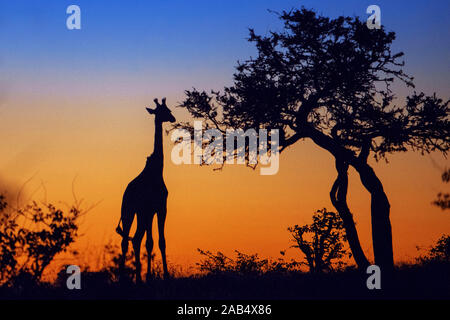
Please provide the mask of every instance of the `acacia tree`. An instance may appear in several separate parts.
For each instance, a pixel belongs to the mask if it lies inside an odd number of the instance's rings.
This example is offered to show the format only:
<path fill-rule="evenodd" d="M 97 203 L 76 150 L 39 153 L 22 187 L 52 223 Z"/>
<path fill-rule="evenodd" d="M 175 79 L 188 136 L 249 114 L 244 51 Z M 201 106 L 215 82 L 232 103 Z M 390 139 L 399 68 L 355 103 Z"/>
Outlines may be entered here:
<path fill-rule="evenodd" d="M 449 101 L 444 102 L 435 95 L 429 96 L 414 91 L 401 106 L 395 104 L 391 86 L 395 79 L 413 88 L 413 79 L 403 71 L 402 52 L 392 54 L 391 45 L 395 38 L 394 32 L 388 32 L 383 28 L 369 30 L 364 22 L 356 17 L 340 17 L 333 19 L 317 15 L 314 11 L 303 8 L 283 13 L 279 15 L 284 24 L 283 30 L 263 37 L 250 30 L 249 41 L 256 44 L 258 56 L 237 64 L 233 86 L 223 88 L 223 92 L 188 90 L 181 106 L 188 110 L 193 117 L 204 119 L 204 128 L 215 128 L 225 133 L 226 128 L 264 128 L 280 130 L 280 152 L 302 139 L 310 139 L 318 146 L 326 150 L 335 158 L 338 175 L 330 191 L 331 200 L 343 220 L 351 250 L 358 265 L 363 268 L 368 262 L 361 248 L 352 215 L 346 202 L 348 169 L 351 165 L 359 174 L 361 182 L 370 194 L 373 249 L 376 264 L 389 273 L 394 266 L 390 218 L 390 205 L 382 184 L 368 160 L 371 154 L 377 162 L 391 153 L 412 150 L 417 150 L 423 153 L 437 150 L 445 154 L 449 148 Z M 178 123 L 177 128 L 193 129 L 191 123 Z"/>

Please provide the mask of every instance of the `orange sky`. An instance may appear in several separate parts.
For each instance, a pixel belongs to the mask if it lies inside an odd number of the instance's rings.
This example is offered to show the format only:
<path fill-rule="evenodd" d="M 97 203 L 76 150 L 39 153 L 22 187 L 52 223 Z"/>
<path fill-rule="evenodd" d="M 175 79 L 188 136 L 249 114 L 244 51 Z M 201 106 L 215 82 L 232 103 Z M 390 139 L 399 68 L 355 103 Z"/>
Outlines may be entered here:
<path fill-rule="evenodd" d="M 0 176 L 12 194 L 32 176 L 25 189 L 28 196 L 36 190 L 35 199 L 43 199 L 46 191 L 48 202 L 72 202 L 72 182 L 75 178 L 75 194 L 89 204 L 100 202 L 85 218 L 81 230 L 84 235 L 75 244 L 82 252 L 86 248 L 100 248 L 110 240 L 119 244 L 119 236 L 113 233 L 119 218 L 122 194 L 128 182 L 140 173 L 153 147 L 153 118 L 143 109 L 154 97 L 149 95 L 132 98 L 80 98 L 75 101 L 62 96 L 43 98 L 37 101 L 28 97 L 10 97 L 2 101 L 2 125 L 0 129 L 2 140 L 0 163 Z M 193 265 L 200 257 L 195 249 L 220 250 L 232 256 L 234 249 L 263 256 L 279 257 L 279 252 L 290 245 L 287 226 L 310 223 L 313 211 L 324 207 L 333 209 L 328 197 L 329 189 L 335 178 L 334 163 L 330 155 L 307 140 L 298 143 L 281 154 L 279 173 L 273 176 L 262 176 L 256 171 L 237 165 L 226 166 L 220 173 L 209 168 L 192 165 L 173 165 L 170 160 L 171 143 L 165 135 L 165 179 L 169 192 L 166 228 L 167 250 L 169 260 L 176 264 Z M 396 261 L 409 261 L 418 254 L 415 246 L 428 246 L 450 229 L 449 215 L 430 204 L 438 192 L 447 188 L 440 180 L 441 171 L 449 162 L 438 154 L 423 156 L 412 152 L 391 156 L 389 165 L 383 162 L 374 165 L 392 205 L 391 216 Z M 349 204 L 355 218 L 364 250 L 372 258 L 369 205 L 369 195 L 362 187 L 357 175 L 351 170 L 350 177 Z M 168 105 L 173 106 L 182 96 L 168 96 Z M 179 120 L 183 116 L 178 109 L 174 113 Z M 292 248 L 289 256 L 301 256 Z M 155 239 L 158 233 L 154 227 Z"/>

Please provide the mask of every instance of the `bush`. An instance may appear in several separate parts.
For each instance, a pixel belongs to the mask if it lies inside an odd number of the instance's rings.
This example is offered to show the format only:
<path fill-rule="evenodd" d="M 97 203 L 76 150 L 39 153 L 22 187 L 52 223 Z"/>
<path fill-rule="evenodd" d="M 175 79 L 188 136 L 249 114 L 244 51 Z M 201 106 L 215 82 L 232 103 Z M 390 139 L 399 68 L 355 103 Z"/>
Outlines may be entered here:
<path fill-rule="evenodd" d="M 276 260 L 262 259 L 256 254 L 248 254 L 242 253 L 235 249 L 236 259 L 229 258 L 219 251 L 215 254 L 209 251 L 204 251 L 200 249 L 197 249 L 201 255 L 205 257 L 201 262 L 197 263 L 199 270 L 208 274 L 212 274 L 216 275 L 225 274 L 252 275 L 259 275 L 271 273 L 284 273 L 298 270 L 298 262 L 292 260 L 288 263 L 281 258 Z"/>
<path fill-rule="evenodd" d="M 4 200 L 4 196 L 0 196 L 0 284 L 12 281 L 16 278 L 30 278 L 37 283 L 40 279 L 45 269 L 53 260 L 56 255 L 61 252 L 65 252 L 70 244 L 74 242 L 78 231 L 78 221 L 82 213 L 78 206 L 73 206 L 66 212 L 57 208 L 51 204 L 45 204 L 39 205 L 35 201 L 21 209 L 11 209 Z"/>
<path fill-rule="evenodd" d="M 419 257 L 417 260 L 422 263 L 426 263 L 441 262 L 450 263 L 450 235 L 444 235 L 439 238 L 434 246 L 430 248 L 429 252 L 424 256 Z"/>

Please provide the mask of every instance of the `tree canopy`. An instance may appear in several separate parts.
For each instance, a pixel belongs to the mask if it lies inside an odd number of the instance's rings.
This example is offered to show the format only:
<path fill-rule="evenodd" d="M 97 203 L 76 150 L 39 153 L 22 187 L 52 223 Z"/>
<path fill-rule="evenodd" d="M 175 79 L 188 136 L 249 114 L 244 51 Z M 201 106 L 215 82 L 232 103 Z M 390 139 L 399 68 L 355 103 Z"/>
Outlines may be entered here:
<path fill-rule="evenodd" d="M 351 156 L 356 152 L 371 153 L 378 159 L 385 157 L 388 152 L 406 151 L 408 147 L 425 152 L 437 150 L 447 152 L 450 143 L 449 130 L 449 101 L 415 92 L 408 97 L 405 104 L 398 106 L 392 103 L 395 97 L 390 85 L 397 79 L 414 88 L 411 77 L 403 71 L 402 52 L 391 53 L 391 45 L 395 37 L 394 32 L 386 32 L 384 28 L 369 30 L 359 18 L 341 17 L 334 19 L 318 16 L 313 11 L 302 9 L 283 13 L 280 17 L 284 22 L 284 30 L 280 32 L 271 32 L 269 36 L 259 36 L 251 29 L 249 41 L 255 43 L 259 56 L 238 64 L 233 86 L 225 87 L 223 92 L 186 91 L 186 98 L 182 104 L 194 117 L 203 118 L 208 126 L 223 130 L 228 127 L 251 128 L 277 128 L 283 130 L 280 145 L 281 151 L 302 138 L 324 137 L 337 147 L 328 147 L 336 153 L 341 151 Z"/>

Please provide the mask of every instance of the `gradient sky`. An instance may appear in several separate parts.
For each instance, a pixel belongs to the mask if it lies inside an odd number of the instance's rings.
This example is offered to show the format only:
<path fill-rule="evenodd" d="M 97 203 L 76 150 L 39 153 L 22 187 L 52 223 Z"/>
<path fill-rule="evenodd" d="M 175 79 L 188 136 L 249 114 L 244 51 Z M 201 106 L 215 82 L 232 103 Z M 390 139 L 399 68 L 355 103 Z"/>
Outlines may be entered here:
<path fill-rule="evenodd" d="M 276 0 L 242 1 L 22 1 L 0 0 L 0 185 L 11 197 L 29 178 L 23 197 L 69 202 L 72 198 L 72 182 L 75 178 L 75 194 L 89 203 L 99 203 L 88 215 L 82 225 L 83 236 L 77 243 L 80 248 L 99 247 L 109 240 L 120 241 L 113 231 L 119 217 L 122 193 L 128 182 L 140 172 L 153 147 L 153 119 L 143 110 L 156 97 L 167 96 L 170 107 L 183 99 L 183 89 L 217 89 L 230 84 L 236 62 L 255 54 L 255 49 L 246 41 L 249 26 L 261 34 L 280 29 L 280 21 L 268 9 L 279 11 L 303 5 L 327 16 L 354 15 L 367 19 L 366 9 L 371 3 L 381 6 L 381 24 L 398 33 L 393 49 L 405 51 L 406 71 L 415 76 L 416 89 L 448 99 L 450 90 L 450 30 L 448 22 L 449 1 L 282 1 Z M 219 173 L 205 167 L 173 165 L 166 155 L 165 179 L 170 193 L 166 231 L 169 259 L 180 264 L 191 264 L 199 258 L 195 249 L 222 250 L 230 255 L 233 249 L 274 257 L 290 245 L 286 228 L 291 225 L 309 223 L 314 210 L 325 207 L 332 209 L 327 193 L 335 177 L 333 159 L 326 153 L 305 140 L 281 154 L 280 172 L 275 176 L 260 176 L 259 172 L 237 166 L 229 166 Z M 429 245 L 450 228 L 449 215 L 430 205 L 437 192 L 446 189 L 440 180 L 441 171 L 450 163 L 439 154 L 423 156 L 413 153 L 390 156 L 390 163 L 374 164 L 390 198 L 396 260 L 406 261 L 417 255 L 416 247 Z M 351 171 L 349 203 L 357 221 L 363 247 L 371 257 L 369 198 L 355 174 Z M 81 7 L 81 30 L 66 30 L 66 7 L 75 3 Z M 187 117 L 179 109 L 173 112 L 179 120 Z M 400 99 L 407 93 L 405 87 L 397 87 Z M 171 146 L 166 137 L 165 150 L 169 154 Z M 299 257 L 292 248 L 292 256 Z"/>

